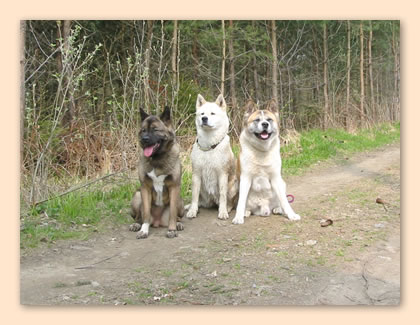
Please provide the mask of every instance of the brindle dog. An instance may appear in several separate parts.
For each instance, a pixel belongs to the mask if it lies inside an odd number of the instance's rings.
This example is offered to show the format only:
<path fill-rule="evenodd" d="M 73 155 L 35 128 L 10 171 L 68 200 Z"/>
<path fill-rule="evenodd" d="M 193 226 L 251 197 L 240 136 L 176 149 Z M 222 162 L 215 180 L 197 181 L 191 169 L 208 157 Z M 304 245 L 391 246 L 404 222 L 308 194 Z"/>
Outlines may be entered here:
<path fill-rule="evenodd" d="M 169 107 L 165 107 L 164 111 L 159 117 L 154 115 L 149 115 L 140 108 L 140 112 L 142 121 L 141 129 L 139 133 L 139 140 L 141 149 L 139 155 L 139 162 L 138 169 L 141 186 L 134 195 L 131 204 L 131 214 L 135 221 L 129 228 L 132 231 L 137 231 L 136 238 L 147 238 L 149 233 L 149 226 L 157 227 L 162 226 L 168 227 L 167 238 L 173 238 L 177 236 L 177 230 L 183 230 L 183 224 L 178 220 L 184 216 L 184 205 L 180 194 L 181 180 L 181 163 L 179 159 L 179 145 L 177 144 L 174 130 L 172 126 Z"/>

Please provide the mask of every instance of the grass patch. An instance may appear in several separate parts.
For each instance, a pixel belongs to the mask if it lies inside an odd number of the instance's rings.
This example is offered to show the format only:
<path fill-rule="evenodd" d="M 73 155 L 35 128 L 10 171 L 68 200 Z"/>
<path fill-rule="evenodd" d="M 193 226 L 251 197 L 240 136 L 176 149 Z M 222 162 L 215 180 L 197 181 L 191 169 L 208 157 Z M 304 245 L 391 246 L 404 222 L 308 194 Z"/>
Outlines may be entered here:
<path fill-rule="evenodd" d="M 50 200 L 31 209 L 28 214 L 21 222 L 21 231 L 20 235 L 21 248 L 30 248 L 37 247 L 40 242 L 51 243 L 57 240 L 66 239 L 87 239 L 91 233 L 99 231 L 108 224 L 120 224 L 127 223 L 128 209 L 130 200 L 138 184 L 125 184 L 116 187 L 106 192 L 100 190 L 88 191 L 80 191 L 71 193 L 65 196 Z"/>
<path fill-rule="evenodd" d="M 392 124 L 386 124 L 369 129 L 363 129 L 354 134 L 349 133 L 341 129 L 330 129 L 323 131 L 318 129 L 302 132 L 299 141 L 281 148 L 281 152 L 283 160 L 282 165 L 284 174 L 297 174 L 314 164 L 336 156 L 360 152 L 380 147 L 386 144 L 392 143 L 400 139 L 400 123 Z"/>

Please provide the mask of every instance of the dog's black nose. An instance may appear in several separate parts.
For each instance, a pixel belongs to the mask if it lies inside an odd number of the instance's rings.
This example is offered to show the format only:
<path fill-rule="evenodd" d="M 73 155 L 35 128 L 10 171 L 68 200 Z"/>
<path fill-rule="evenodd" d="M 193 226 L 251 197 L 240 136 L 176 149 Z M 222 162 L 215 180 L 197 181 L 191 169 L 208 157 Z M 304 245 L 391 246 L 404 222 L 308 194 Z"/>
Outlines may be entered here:
<path fill-rule="evenodd" d="M 208 121 L 208 117 L 204 116 L 202 118 L 202 122 L 205 123 L 209 122 Z"/>
<path fill-rule="evenodd" d="M 269 125 L 269 123 L 268 122 L 264 122 L 261 124 L 264 129 L 267 129 Z"/>
<path fill-rule="evenodd" d="M 141 136 L 141 141 L 144 142 L 148 142 L 150 140 L 150 136 L 146 134 Z"/>

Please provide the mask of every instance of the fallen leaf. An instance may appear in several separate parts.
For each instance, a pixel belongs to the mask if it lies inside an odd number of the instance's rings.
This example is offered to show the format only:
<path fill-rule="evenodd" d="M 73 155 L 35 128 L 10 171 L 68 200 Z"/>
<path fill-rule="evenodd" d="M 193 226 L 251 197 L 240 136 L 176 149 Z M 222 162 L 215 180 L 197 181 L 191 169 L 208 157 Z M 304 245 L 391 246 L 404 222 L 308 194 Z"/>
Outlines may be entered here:
<path fill-rule="evenodd" d="M 320 222 L 321 227 L 325 227 L 329 226 L 333 224 L 333 221 L 330 219 L 322 219 Z"/>

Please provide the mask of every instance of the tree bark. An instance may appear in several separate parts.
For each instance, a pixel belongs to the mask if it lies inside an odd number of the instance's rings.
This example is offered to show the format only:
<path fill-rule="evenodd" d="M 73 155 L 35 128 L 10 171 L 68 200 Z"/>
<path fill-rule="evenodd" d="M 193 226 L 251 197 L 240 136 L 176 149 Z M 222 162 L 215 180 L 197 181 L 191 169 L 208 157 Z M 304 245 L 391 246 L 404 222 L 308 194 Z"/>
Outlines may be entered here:
<path fill-rule="evenodd" d="M 393 102 L 391 106 L 392 108 L 391 121 L 397 120 L 400 106 L 399 108 L 399 57 L 398 42 L 396 39 L 395 34 L 395 30 L 394 26 L 395 22 L 392 22 L 392 51 L 394 58 L 394 85 L 393 98 L 392 100 Z"/>
<path fill-rule="evenodd" d="M 222 46 L 222 59 L 221 78 L 221 89 L 220 91 L 223 96 L 224 94 L 224 90 L 225 74 L 225 70 L 226 52 L 226 42 L 225 23 L 223 19 L 222 22 L 222 39 L 223 37 Z"/>
<path fill-rule="evenodd" d="M 144 71 L 145 69 L 144 88 L 144 103 L 146 112 L 149 114 L 151 113 L 150 100 L 150 65 L 151 51 L 153 35 L 153 27 L 154 21 L 152 20 L 148 20 L 147 23 L 148 28 L 147 31 L 147 43 L 145 51 L 145 66 Z"/>
<path fill-rule="evenodd" d="M 345 126 L 348 130 L 349 127 L 350 111 L 350 91 L 351 69 L 351 24 L 349 20 L 347 22 L 347 72 L 346 93 L 346 101 L 345 122 Z"/>
<path fill-rule="evenodd" d="M 312 27 L 312 36 L 314 41 L 313 44 L 313 49 L 315 62 L 314 66 L 315 72 L 315 85 L 313 93 L 313 98 L 319 105 L 320 101 L 320 79 L 319 64 L 320 58 L 319 60 L 318 46 L 317 37 L 315 33 L 315 29 L 313 25 Z"/>
<path fill-rule="evenodd" d="M 73 72 L 68 59 L 65 65 L 61 64 L 62 68 L 64 69 L 63 73 L 65 82 L 64 81 L 65 90 L 64 90 L 68 97 L 68 104 L 66 112 L 63 120 L 65 124 L 72 126 L 73 121 L 74 122 L 76 114 L 76 107 L 74 95 L 75 90 L 73 85 L 72 74 Z M 69 39 L 71 31 L 71 20 L 64 20 L 63 25 L 63 33 L 62 31 L 64 55 L 62 54 L 61 58 L 65 57 L 69 58 L 70 52 L 70 48 Z"/>
<path fill-rule="evenodd" d="M 363 29 L 363 21 L 361 21 L 360 24 L 360 120 L 362 127 L 364 123 L 364 99 L 365 95 L 364 90 L 364 44 L 363 40 L 364 36 Z"/>
<path fill-rule="evenodd" d="M 233 21 L 229 19 L 229 29 L 230 35 L 228 44 L 229 48 L 230 73 L 230 84 L 231 106 L 234 112 L 235 111 L 237 107 L 236 89 L 235 78 L 234 56 L 233 37 Z"/>
<path fill-rule="evenodd" d="M 373 120 L 376 121 L 376 112 L 374 96 L 374 91 L 373 74 L 372 53 L 373 29 L 372 31 L 372 21 L 369 22 L 370 28 L 369 32 L 368 53 L 368 58 L 369 72 L 370 92 L 370 104 L 371 108 L 370 109 L 372 116 Z"/>
<path fill-rule="evenodd" d="M 328 125 L 329 104 L 328 85 L 328 45 L 327 24 L 328 23 L 324 22 L 323 27 L 323 47 L 324 51 L 323 66 L 323 73 L 324 83 L 323 87 L 324 93 L 324 109 L 323 124 L 323 128 L 326 129 Z"/>
<path fill-rule="evenodd" d="M 278 67 L 277 48 L 276 26 L 276 21 L 272 19 L 271 24 L 271 32 L 272 54 L 273 58 L 272 65 L 272 79 L 273 83 L 272 92 L 272 96 L 277 106 L 279 102 L 278 99 L 278 82 L 277 71 Z"/>
<path fill-rule="evenodd" d="M 258 71 L 257 66 L 256 47 L 255 42 L 251 41 L 253 54 L 253 71 L 254 91 L 254 95 L 253 93 L 254 100 L 258 100 L 259 92 L 259 88 Z M 254 30 L 256 29 L 255 20 L 252 20 L 252 29 Z"/>
<path fill-rule="evenodd" d="M 22 166 L 24 155 L 24 129 L 25 107 L 25 45 L 26 25 L 26 21 L 21 19 L 20 24 L 20 162 Z"/>
<path fill-rule="evenodd" d="M 178 21 L 176 20 L 174 20 L 174 26 L 172 42 L 172 55 L 171 59 L 172 71 L 172 85 L 173 89 L 176 89 L 177 71 L 177 43 L 178 35 L 177 37 Z"/>

